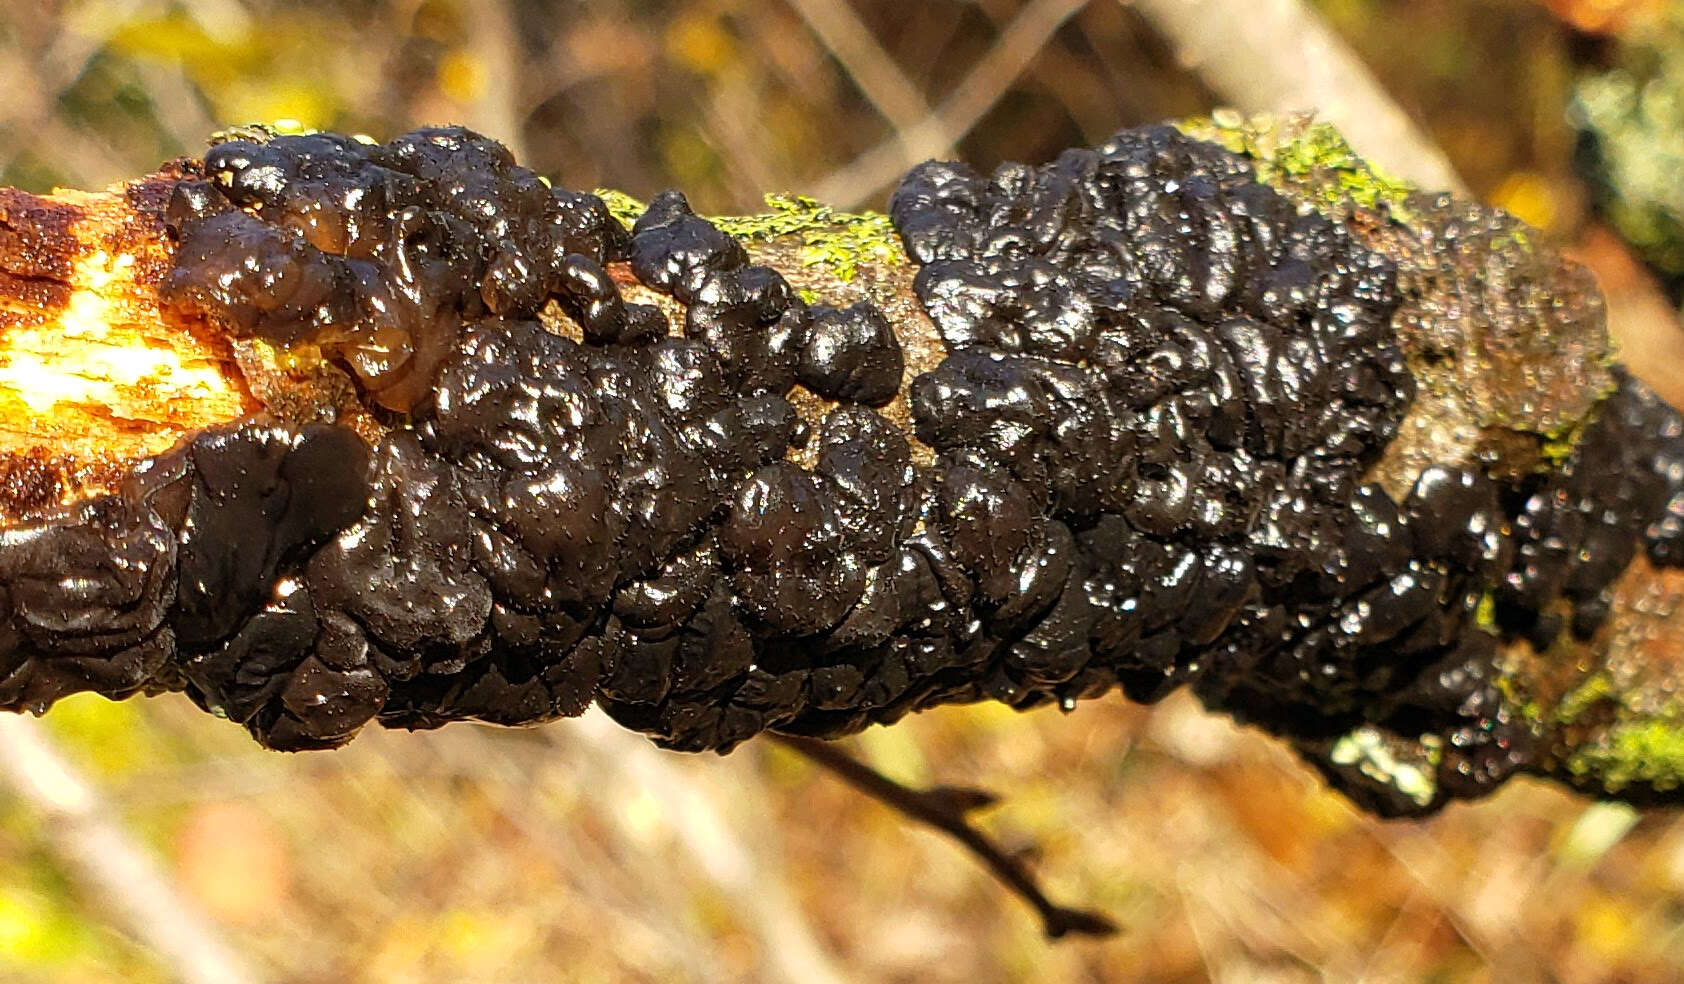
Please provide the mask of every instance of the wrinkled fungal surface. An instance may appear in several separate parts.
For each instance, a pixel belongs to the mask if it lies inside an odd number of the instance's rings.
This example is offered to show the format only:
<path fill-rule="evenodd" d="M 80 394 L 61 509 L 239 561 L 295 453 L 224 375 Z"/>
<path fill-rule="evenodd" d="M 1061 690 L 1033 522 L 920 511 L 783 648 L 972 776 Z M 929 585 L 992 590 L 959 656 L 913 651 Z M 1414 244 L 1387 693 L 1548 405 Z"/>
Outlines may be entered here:
<path fill-rule="evenodd" d="M 1212 140 L 1246 156 L 1269 186 L 1349 228 L 1358 242 L 1394 261 L 1398 269 L 1399 310 L 1392 321 L 1418 387 L 1411 414 L 1372 476 L 1396 496 L 1406 495 L 1419 471 L 1436 464 L 1498 461 L 1512 476 L 1540 464 L 1549 444 L 1560 445 L 1614 387 L 1607 360 L 1609 346 L 1603 298 L 1590 271 L 1560 254 L 1541 234 L 1505 212 L 1448 195 L 1419 191 L 1385 176 L 1356 154 L 1332 126 L 1301 115 L 1244 119 L 1231 113 L 1217 119 L 1184 121 L 1177 125 L 1195 137 Z"/>
<path fill-rule="evenodd" d="M 1305 743 L 1329 742 L 1359 726 L 1434 739 L 1442 749 L 1430 797 L 1399 805 L 1329 764 L 1332 780 L 1380 810 L 1418 810 L 1486 791 L 1528 761 L 1528 734 L 1504 709 L 1491 666 L 1499 638 L 1595 632 L 1611 582 L 1640 550 L 1663 565 L 1684 557 L 1684 442 L 1678 415 L 1625 376 L 1565 466 L 1517 478 L 1455 461 L 1423 467 L 1395 497 L 1369 478 L 1411 407 L 1416 384 L 1394 326 L 1400 298 L 1395 268 L 1337 224 L 1261 185 L 1243 157 L 1163 127 L 1133 130 L 1040 167 L 1009 164 L 986 177 L 958 164 L 926 163 L 905 177 L 890 204 L 941 352 L 929 365 L 909 363 L 893 324 L 872 304 L 812 305 L 676 192 L 661 193 L 628 231 L 596 196 L 550 187 L 489 140 L 458 128 L 420 130 L 384 144 L 330 135 L 250 135 L 216 145 L 168 205 L 177 251 L 165 294 L 176 316 L 323 361 L 346 380 L 356 403 L 294 420 L 279 408 L 202 433 L 130 475 L 119 492 L 0 533 L 1 705 L 40 710 L 67 693 L 181 690 L 278 749 L 333 747 L 370 721 L 418 729 L 466 718 L 516 725 L 579 713 L 592 703 L 670 748 L 723 751 L 764 730 L 831 738 L 935 704 L 997 699 L 1019 709 L 1122 692 L 1146 702 L 1189 684 L 1211 705 Z M 879 412 L 900 400 L 908 427 Z"/>
<path fill-rule="evenodd" d="M 1495 619 L 1506 631 L 1525 635 L 1537 649 L 1545 649 L 1565 630 L 1582 640 L 1590 637 L 1608 616 L 1611 585 L 1640 551 L 1656 564 L 1684 565 L 1684 430 L 1678 414 L 1639 382 L 1620 371 L 1618 391 L 1600 406 L 1598 415 L 1561 469 L 1534 475 L 1510 490 L 1515 563 L 1495 591 Z"/>

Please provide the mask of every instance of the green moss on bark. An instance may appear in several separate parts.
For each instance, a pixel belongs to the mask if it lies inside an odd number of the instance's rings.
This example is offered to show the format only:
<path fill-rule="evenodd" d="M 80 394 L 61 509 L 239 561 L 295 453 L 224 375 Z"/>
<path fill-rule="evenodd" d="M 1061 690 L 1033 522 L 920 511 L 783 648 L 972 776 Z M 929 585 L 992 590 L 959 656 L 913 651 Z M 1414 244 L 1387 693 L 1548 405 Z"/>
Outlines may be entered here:
<path fill-rule="evenodd" d="M 841 212 L 808 196 L 769 194 L 764 197 L 767 212 L 738 216 L 708 216 L 709 220 L 725 232 L 748 243 L 767 243 L 788 238 L 801 242 L 800 260 L 804 266 L 822 268 L 844 282 L 851 282 L 862 266 L 873 264 L 898 264 L 907 262 L 899 238 L 887 215 L 875 212 Z M 594 193 L 603 199 L 612 214 L 629 227 L 646 211 L 646 204 L 624 193 L 609 189 L 597 189 Z"/>

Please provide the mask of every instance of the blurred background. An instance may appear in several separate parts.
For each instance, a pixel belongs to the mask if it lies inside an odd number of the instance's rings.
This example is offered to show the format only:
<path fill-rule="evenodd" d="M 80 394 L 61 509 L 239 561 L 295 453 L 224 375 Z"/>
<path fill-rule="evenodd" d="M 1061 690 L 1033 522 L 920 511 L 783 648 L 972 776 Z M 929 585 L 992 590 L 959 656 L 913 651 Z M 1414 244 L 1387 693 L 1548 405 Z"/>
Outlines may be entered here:
<path fill-rule="evenodd" d="M 1007 796 L 985 822 L 1007 844 L 1030 849 L 1057 899 L 1103 908 L 1126 928 L 1112 941 L 1046 944 L 1031 913 L 943 838 L 909 825 L 780 748 L 753 743 L 724 759 L 663 754 L 595 716 L 524 732 L 460 725 L 429 734 L 367 732 L 343 752 L 288 756 L 260 751 L 240 730 L 171 698 L 112 704 L 88 697 L 64 702 L 39 723 L 9 718 L 0 730 L 0 980 L 37 982 L 1204 981 L 1660 982 L 1684 979 L 1684 819 L 1595 804 L 1528 779 L 1423 823 L 1383 823 L 1356 813 L 1276 744 L 1204 714 L 1182 697 L 1148 711 L 1118 699 L 1020 716 L 994 707 L 940 710 L 849 743 L 862 758 L 902 781 L 980 784 Z M 839 205 L 874 205 L 908 163 L 945 153 L 988 167 L 1007 159 L 1037 161 L 1125 126 L 1207 111 L 1224 99 L 1148 16 L 1118 0 L 360 0 L 318 3 L 271 0 L 11 0 L 0 8 L 0 185 L 99 187 L 201 149 L 208 133 L 230 123 L 281 119 L 387 137 L 420 123 L 465 122 L 509 143 L 526 163 L 569 187 L 615 186 L 640 197 L 676 185 L 705 213 L 754 211 L 768 190 L 813 192 Z M 1593 267 L 1608 291 L 1625 349 L 1656 382 L 1676 381 L 1684 241 L 1684 8 L 1666 0 L 1325 0 L 1312 6 L 1446 155 L 1471 192 L 1534 223 Z"/>

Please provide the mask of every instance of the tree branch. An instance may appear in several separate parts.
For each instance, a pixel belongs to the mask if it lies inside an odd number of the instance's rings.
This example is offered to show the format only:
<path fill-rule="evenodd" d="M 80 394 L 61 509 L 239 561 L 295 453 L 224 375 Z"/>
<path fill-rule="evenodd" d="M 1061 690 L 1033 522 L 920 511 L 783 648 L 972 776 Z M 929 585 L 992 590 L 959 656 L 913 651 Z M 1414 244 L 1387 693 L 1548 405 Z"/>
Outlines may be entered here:
<path fill-rule="evenodd" d="M 261 411 L 285 420 L 337 419 L 374 447 L 392 430 L 390 408 L 368 407 L 344 371 L 320 356 L 251 338 L 232 339 L 207 323 L 166 311 L 159 295 L 176 249 L 163 220 L 164 205 L 185 172 L 172 170 L 103 194 L 0 192 L 0 521 L 15 530 L 112 519 L 101 512 L 76 512 L 127 482 L 166 482 L 155 462 L 198 433 Z M 1580 448 L 1610 386 L 1600 303 L 1586 275 L 1505 216 L 1415 192 L 1372 172 L 1331 130 L 1302 121 L 1228 122 L 1192 129 L 1251 159 L 1262 180 L 1333 218 L 1398 266 L 1405 302 L 1393 323 L 1417 379 L 1417 396 L 1385 456 L 1365 477 L 1401 503 L 1418 475 L 1434 463 L 1464 466 L 1497 475 L 1547 475 Z M 1672 695 L 1684 691 L 1684 571 L 1639 559 L 1614 577 L 1606 597 L 1607 618 L 1582 642 L 1566 631 L 1540 651 L 1518 630 L 1502 629 L 1482 604 L 1482 627 L 1503 633 L 1492 718 L 1519 722 L 1538 744 L 1525 767 L 1597 793 L 1642 801 L 1676 801 L 1684 774 L 1684 714 Z M 867 300 L 882 314 L 905 357 L 903 383 L 879 414 L 906 435 L 914 466 L 928 466 L 933 452 L 914 436 L 905 381 L 935 368 L 949 352 L 913 288 L 916 271 L 883 216 L 841 214 L 802 200 L 782 199 L 769 215 L 718 220 L 757 261 L 778 270 L 795 291 L 838 309 Z M 40 652 L 34 636 L 5 638 L 10 706 L 43 709 L 65 686 L 121 694 L 186 686 L 168 652 L 133 649 L 134 665 L 112 667 L 77 650 Z M 1415 813 L 1449 799 L 1443 787 L 1403 788 L 1459 750 L 1395 731 L 1358 730 L 1299 745 L 1340 781 L 1376 782 L 1402 799 L 1369 806 Z M 650 304 L 677 324 L 686 312 L 671 298 L 639 283 L 625 264 L 611 264 L 628 302 Z M 391 710 L 377 703 L 344 729 L 309 738 L 322 745 L 344 740 L 375 710 L 411 727 L 442 723 L 424 708 Z M 295 701 L 263 691 L 256 696 L 284 714 L 324 713 L 324 727 L 336 727 L 339 704 Z M 964 809 L 940 809 L 928 797 L 900 798 L 959 838 Z M 828 409 L 823 402 L 792 392 L 793 412 L 816 431 Z M 598 694 L 594 677 L 547 714 L 575 713 Z M 56 629 L 25 608 L 17 623 L 59 645 Z M 578 337 L 580 325 L 551 309 L 544 316 L 554 333 Z M 959 695 L 1015 697 L 1000 680 Z M 792 449 L 792 465 L 811 469 L 818 449 Z M 616 716 L 635 728 L 655 730 L 624 703 Z M 149 508 L 181 514 L 180 491 Z M 348 675 L 337 700 L 366 699 Z M 702 707 L 710 714 L 742 713 L 752 724 L 755 708 Z M 1454 222 L 1471 222 L 1478 235 L 1445 235 Z M 308 665 L 313 684 L 343 670 Z M 34 535 L 9 531 L 4 544 L 24 544 Z"/>
<path fill-rule="evenodd" d="M 1119 0 L 1145 18 L 1171 44 L 1182 64 L 1196 72 L 1226 103 L 1247 114 L 1310 112 L 1335 126 L 1358 151 L 1384 169 L 1427 189 L 1467 192 L 1450 161 L 1399 105 L 1389 97 L 1370 70 L 1309 5 L 1299 0 L 1257 0 L 1236 5 L 1232 0 Z"/>

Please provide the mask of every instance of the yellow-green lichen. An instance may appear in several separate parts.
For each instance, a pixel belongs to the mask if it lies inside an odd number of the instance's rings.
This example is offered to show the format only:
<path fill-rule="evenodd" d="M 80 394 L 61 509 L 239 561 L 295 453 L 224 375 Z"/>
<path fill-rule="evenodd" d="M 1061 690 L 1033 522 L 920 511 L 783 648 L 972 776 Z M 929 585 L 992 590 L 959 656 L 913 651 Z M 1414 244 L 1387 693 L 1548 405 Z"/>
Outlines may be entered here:
<path fill-rule="evenodd" d="M 281 118 L 275 120 L 232 125 L 212 133 L 208 141 L 209 145 L 213 147 L 233 141 L 241 140 L 264 144 L 278 137 L 316 134 L 323 131 L 292 118 Z M 373 144 L 378 142 L 368 135 L 359 133 L 350 135 L 352 139 L 364 144 Z"/>
<path fill-rule="evenodd" d="M 1541 435 L 1543 442 L 1540 449 L 1540 453 L 1549 470 L 1556 470 L 1562 467 L 1571 457 L 1583 432 L 1596 415 L 1596 406 L 1592 411 L 1583 417 L 1567 421 Z"/>
<path fill-rule="evenodd" d="M 1496 621 L 1496 601 L 1494 591 L 1488 589 L 1482 594 L 1475 612 L 1475 620 L 1478 627 L 1492 634 L 1499 633 Z"/>
<path fill-rule="evenodd" d="M 1213 142 L 1250 159 L 1260 181 L 1275 186 L 1285 186 L 1323 212 L 1338 212 L 1354 206 L 1386 215 L 1405 224 L 1413 220 L 1408 200 L 1416 191 L 1413 185 L 1383 173 L 1359 155 L 1333 125 L 1303 115 L 1246 117 L 1233 110 L 1217 110 L 1211 117 L 1188 119 L 1176 124 L 1187 135 Z"/>
<path fill-rule="evenodd" d="M 1594 778 L 1601 788 L 1613 793 L 1632 784 L 1645 785 L 1656 791 L 1668 791 L 1684 786 L 1684 726 L 1675 714 L 1612 725 L 1601 740 L 1578 747 L 1567 763 L 1568 770 L 1574 775 Z"/>
<path fill-rule="evenodd" d="M 801 256 L 803 264 L 810 267 L 824 267 L 845 283 L 851 281 L 862 264 L 874 262 L 898 263 L 904 260 L 898 237 L 888 217 L 876 212 L 853 213 L 838 211 L 807 196 L 768 194 L 764 200 L 769 211 L 755 215 L 709 217 L 718 227 L 737 238 L 765 242 L 788 237 L 799 237 L 803 247 Z"/>
<path fill-rule="evenodd" d="M 614 189 L 599 188 L 591 192 L 603 201 L 613 217 L 629 228 L 643 215 L 647 208 L 645 203 L 625 193 Z"/>
<path fill-rule="evenodd" d="M 1684 705 L 1673 703 L 1661 708 L 1635 708 L 1622 699 L 1621 691 L 1606 671 L 1590 674 L 1546 712 L 1529 702 L 1520 709 L 1532 720 L 1540 722 L 1547 712 L 1549 728 L 1588 732 L 1588 737 L 1578 740 L 1562 765 L 1568 774 L 1593 782 L 1597 787 L 1611 793 L 1635 784 L 1662 791 L 1684 787 Z"/>
<path fill-rule="evenodd" d="M 742 240 L 766 242 L 792 237 L 802 242 L 801 262 L 808 267 L 823 267 L 843 282 L 851 282 L 863 263 L 901 263 L 906 261 L 897 235 L 888 216 L 873 212 L 854 213 L 840 211 L 806 196 L 767 194 L 764 199 L 768 212 L 741 216 L 707 216 L 708 220 L 730 235 Z M 592 193 L 603 199 L 611 214 L 629 228 L 646 210 L 646 204 L 620 191 L 598 188 Z"/>
<path fill-rule="evenodd" d="M 1600 672 L 1590 675 L 1557 703 L 1553 716 L 1556 724 L 1570 725 L 1576 722 L 1590 709 L 1615 698 L 1615 691 L 1612 681 L 1605 672 Z"/>
<path fill-rule="evenodd" d="M 1434 735 L 1425 735 L 1415 742 L 1389 735 L 1371 726 L 1363 726 L 1339 738 L 1329 752 L 1328 761 L 1339 766 L 1354 767 L 1366 777 L 1392 788 L 1422 807 L 1430 805 L 1435 798 L 1437 768 L 1442 758 L 1442 742 Z"/>
<path fill-rule="evenodd" d="M 1541 734 L 1544 715 L 1544 711 L 1540 702 L 1521 687 L 1514 675 L 1512 667 L 1503 666 L 1493 682 L 1502 698 L 1503 704 L 1517 714 L 1527 725 L 1534 734 Z"/>
<path fill-rule="evenodd" d="M 1493 251 L 1499 252 L 1512 247 L 1519 249 L 1532 249 L 1533 241 L 1527 226 L 1517 223 L 1492 238 L 1490 246 Z"/>
<path fill-rule="evenodd" d="M 1512 420 L 1501 414 L 1486 422 L 1489 426 L 1506 427 L 1519 433 L 1534 435 L 1540 442 L 1537 469 L 1541 471 L 1556 471 L 1566 464 L 1591 426 L 1598 420 L 1604 403 L 1617 392 L 1618 382 L 1610 375 L 1602 381 L 1585 412 L 1577 416 L 1566 418 L 1554 427 L 1539 431 L 1525 426 L 1524 422 Z M 1615 364 L 1614 360 L 1605 360 L 1609 366 Z"/>

